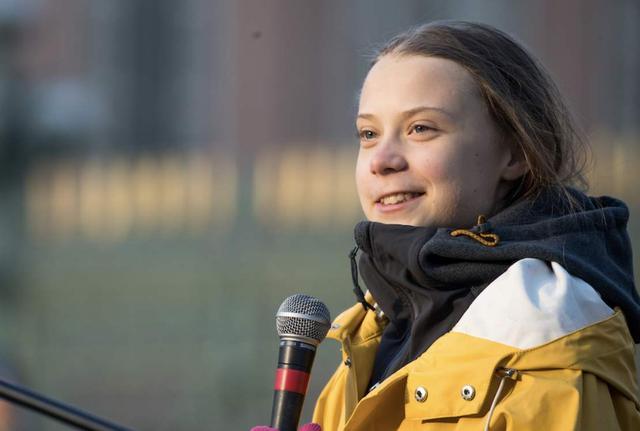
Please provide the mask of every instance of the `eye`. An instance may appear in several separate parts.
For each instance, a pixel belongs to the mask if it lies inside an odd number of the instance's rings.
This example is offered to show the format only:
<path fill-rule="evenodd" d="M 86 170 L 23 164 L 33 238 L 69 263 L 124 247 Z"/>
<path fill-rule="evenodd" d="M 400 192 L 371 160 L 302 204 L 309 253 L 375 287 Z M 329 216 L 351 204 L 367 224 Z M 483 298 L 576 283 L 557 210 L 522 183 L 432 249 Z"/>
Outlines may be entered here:
<path fill-rule="evenodd" d="M 376 133 L 370 130 L 366 129 L 359 131 L 358 134 L 359 138 L 363 140 L 371 140 L 375 138 L 376 137 Z"/>
<path fill-rule="evenodd" d="M 423 133 L 434 130 L 433 128 L 422 124 L 417 124 L 411 127 L 411 133 Z"/>

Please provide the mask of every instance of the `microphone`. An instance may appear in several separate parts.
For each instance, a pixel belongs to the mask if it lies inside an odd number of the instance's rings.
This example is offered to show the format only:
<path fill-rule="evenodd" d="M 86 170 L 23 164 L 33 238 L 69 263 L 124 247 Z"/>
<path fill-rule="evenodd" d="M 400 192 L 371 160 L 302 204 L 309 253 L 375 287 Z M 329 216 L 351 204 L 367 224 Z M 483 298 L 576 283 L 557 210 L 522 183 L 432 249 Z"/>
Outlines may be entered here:
<path fill-rule="evenodd" d="M 325 304 L 313 297 L 302 294 L 297 294 L 287 298 L 280 306 L 276 315 L 276 326 L 280 341 L 279 354 L 275 380 L 271 422 L 271 427 L 283 431 L 296 431 L 299 421 L 317 345 L 325 338 L 330 326 L 330 314 Z"/>

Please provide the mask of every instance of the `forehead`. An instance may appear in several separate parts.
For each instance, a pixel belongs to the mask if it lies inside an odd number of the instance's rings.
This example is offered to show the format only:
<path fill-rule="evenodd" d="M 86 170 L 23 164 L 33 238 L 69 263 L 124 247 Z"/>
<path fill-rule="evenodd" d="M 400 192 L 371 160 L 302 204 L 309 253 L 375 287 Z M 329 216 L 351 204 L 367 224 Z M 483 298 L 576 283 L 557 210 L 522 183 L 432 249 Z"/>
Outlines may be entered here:
<path fill-rule="evenodd" d="M 360 98 L 360 112 L 368 112 L 403 111 L 419 106 L 432 106 L 444 109 L 453 114 L 461 114 L 478 104 L 481 100 L 477 86 L 471 74 L 465 69 L 453 61 L 441 58 L 412 55 L 399 55 L 391 54 L 383 57 L 371 68 L 364 82 Z"/>

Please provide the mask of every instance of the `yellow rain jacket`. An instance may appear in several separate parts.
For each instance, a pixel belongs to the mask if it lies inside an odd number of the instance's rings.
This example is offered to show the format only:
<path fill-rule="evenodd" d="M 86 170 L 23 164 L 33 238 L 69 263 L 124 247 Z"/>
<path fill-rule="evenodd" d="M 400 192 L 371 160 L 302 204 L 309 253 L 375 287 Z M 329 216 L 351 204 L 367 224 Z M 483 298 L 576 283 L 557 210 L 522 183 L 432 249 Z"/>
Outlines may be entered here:
<path fill-rule="evenodd" d="M 544 344 L 528 349 L 521 349 L 452 330 L 438 339 L 427 351 L 383 381 L 379 386 L 365 394 L 384 323 L 373 311 L 365 311 L 359 303 L 336 318 L 328 336 L 342 343 L 342 363 L 328 383 L 317 401 L 313 421 L 319 423 L 324 431 L 391 430 L 459 431 L 466 430 L 563 430 L 640 430 L 640 417 L 634 358 L 634 345 L 621 311 L 617 309 L 611 316 Z"/>

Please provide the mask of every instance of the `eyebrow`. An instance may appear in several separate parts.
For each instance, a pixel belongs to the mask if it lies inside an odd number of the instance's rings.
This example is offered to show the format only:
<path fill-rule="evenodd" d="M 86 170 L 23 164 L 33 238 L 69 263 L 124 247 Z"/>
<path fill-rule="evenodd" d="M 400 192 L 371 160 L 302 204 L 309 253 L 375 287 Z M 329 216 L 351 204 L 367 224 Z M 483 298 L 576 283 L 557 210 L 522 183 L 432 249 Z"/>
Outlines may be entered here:
<path fill-rule="evenodd" d="M 412 116 L 418 113 L 426 111 L 435 111 L 441 114 L 443 114 L 451 119 L 455 118 L 452 114 L 443 109 L 438 107 L 426 106 L 420 106 L 403 112 L 401 114 L 402 117 L 407 118 Z M 372 119 L 376 118 L 374 114 L 366 113 L 359 113 L 356 118 Z"/>

